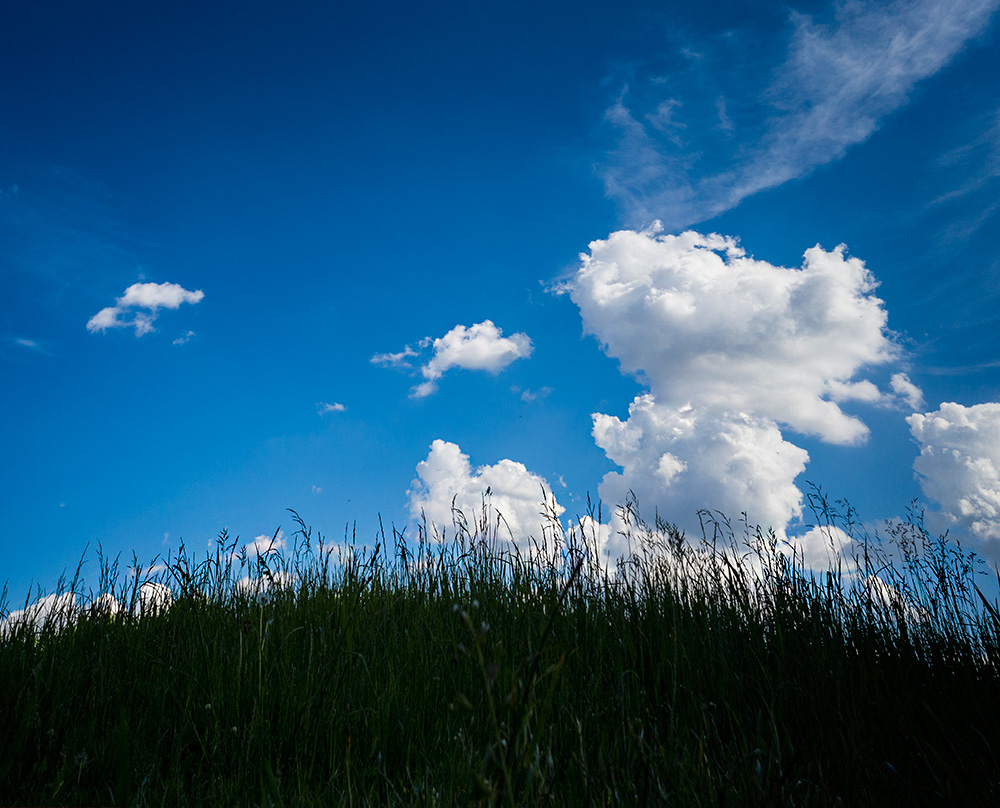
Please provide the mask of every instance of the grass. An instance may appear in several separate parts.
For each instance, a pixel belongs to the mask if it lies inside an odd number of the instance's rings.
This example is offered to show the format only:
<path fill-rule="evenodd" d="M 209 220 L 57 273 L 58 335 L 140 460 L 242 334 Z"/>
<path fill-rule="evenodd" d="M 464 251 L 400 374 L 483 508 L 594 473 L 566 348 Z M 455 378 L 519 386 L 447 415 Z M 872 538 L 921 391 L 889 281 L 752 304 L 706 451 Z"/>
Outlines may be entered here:
<path fill-rule="evenodd" d="M 977 591 L 975 555 L 928 533 L 918 513 L 872 536 L 816 495 L 812 502 L 819 524 L 852 534 L 854 554 L 826 573 L 814 575 L 775 536 L 704 513 L 704 536 L 695 542 L 661 519 L 645 524 L 631 502 L 620 508 L 634 554 L 606 570 L 582 531 L 553 532 L 522 554 L 503 539 L 502 522 L 485 511 L 471 524 L 459 513 L 454 535 L 436 543 L 425 526 L 412 544 L 396 531 L 381 534 L 374 550 L 326 543 L 299 519 L 292 547 L 249 555 L 224 533 L 211 554 L 199 560 L 182 549 L 155 578 L 173 592 L 169 608 L 143 599 L 142 578 L 119 575 L 118 563 L 99 556 L 101 583 L 85 598 L 72 581 L 45 621 L 10 620 L 0 648 L 0 803 L 62 805 L 795 805 L 994 805 L 1000 797 L 1000 613 Z M 126 608 L 84 608 L 107 593 Z"/>

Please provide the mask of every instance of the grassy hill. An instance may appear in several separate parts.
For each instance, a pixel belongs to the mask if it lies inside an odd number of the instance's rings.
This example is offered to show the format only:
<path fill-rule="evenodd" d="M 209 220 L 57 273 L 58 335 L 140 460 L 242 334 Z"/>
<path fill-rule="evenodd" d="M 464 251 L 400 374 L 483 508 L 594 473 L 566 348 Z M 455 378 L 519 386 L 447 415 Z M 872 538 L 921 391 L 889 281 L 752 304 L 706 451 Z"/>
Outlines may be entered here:
<path fill-rule="evenodd" d="M 64 599 L 42 620 L 27 613 L 7 619 L 0 653 L 0 803 L 47 805 L 880 805 L 996 805 L 1000 797 L 1000 615 L 977 593 L 975 557 L 928 534 L 918 516 L 889 527 L 885 536 L 856 535 L 854 558 L 823 574 L 812 573 L 772 535 L 715 521 L 696 542 L 662 521 L 647 526 L 631 508 L 622 508 L 636 551 L 612 570 L 603 568 L 585 531 L 556 537 L 519 555 L 486 517 L 442 543 L 383 535 L 374 551 L 326 544 L 300 521 L 293 547 L 249 556 L 223 533 L 213 554 L 199 560 L 183 552 L 158 576 L 172 597 L 144 600 L 140 581 L 103 559 L 100 591 Z"/>

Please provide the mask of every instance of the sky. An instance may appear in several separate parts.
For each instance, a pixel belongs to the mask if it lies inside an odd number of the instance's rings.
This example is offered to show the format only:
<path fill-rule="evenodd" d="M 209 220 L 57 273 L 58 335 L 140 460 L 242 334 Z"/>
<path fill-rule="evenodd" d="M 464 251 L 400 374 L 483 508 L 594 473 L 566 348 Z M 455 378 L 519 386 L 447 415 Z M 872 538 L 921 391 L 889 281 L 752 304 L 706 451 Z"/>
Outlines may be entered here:
<path fill-rule="evenodd" d="M 810 492 L 849 502 L 866 526 L 902 516 L 915 500 L 929 523 L 996 564 L 1000 551 L 1000 0 L 861 2 L 642 2 L 220 3 L 9 2 L 0 25 L 0 390 L 3 538 L 0 571 L 12 607 L 53 590 L 80 562 L 93 582 L 97 548 L 126 565 L 211 546 L 222 530 L 246 543 L 296 530 L 289 508 L 329 539 L 373 543 L 380 520 L 414 539 L 423 520 L 452 534 L 452 504 L 473 514 L 488 496 L 521 547 L 546 530 L 542 510 L 570 526 L 601 501 L 603 525 L 591 524 L 604 554 L 623 551 L 614 509 L 632 496 L 647 520 L 657 514 L 699 536 L 699 508 L 769 527 L 810 557 L 817 552 Z"/>

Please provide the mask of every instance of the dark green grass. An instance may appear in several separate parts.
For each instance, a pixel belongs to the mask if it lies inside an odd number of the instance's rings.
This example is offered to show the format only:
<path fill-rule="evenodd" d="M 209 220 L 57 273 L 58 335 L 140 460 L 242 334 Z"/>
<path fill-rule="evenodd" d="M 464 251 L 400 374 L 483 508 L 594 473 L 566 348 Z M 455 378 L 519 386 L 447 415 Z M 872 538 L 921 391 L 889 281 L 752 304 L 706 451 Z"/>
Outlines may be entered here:
<path fill-rule="evenodd" d="M 372 550 L 334 556 L 302 525 L 288 554 L 233 558 L 237 543 L 222 535 L 215 553 L 199 562 L 183 552 L 160 577 L 176 594 L 170 610 L 141 616 L 78 612 L 69 627 L 16 625 L 0 645 L 0 804 L 93 805 L 913 805 L 995 805 L 1000 797 L 1000 620 L 974 589 L 974 557 L 928 535 L 917 516 L 889 528 L 884 539 L 865 535 L 816 500 L 818 516 L 855 533 L 855 557 L 838 570 L 814 578 L 772 536 L 708 520 L 705 541 L 689 542 L 667 523 L 645 524 L 625 506 L 635 551 L 612 575 L 601 568 L 585 536 L 554 534 L 529 557 L 512 552 L 486 517 L 443 544 L 421 540 L 411 547 L 396 533 Z M 133 601 L 139 584 L 102 561 L 102 590 Z M 868 576 L 878 573 L 898 589 L 899 601 L 875 597 Z M 249 570 L 258 589 L 235 584 Z"/>

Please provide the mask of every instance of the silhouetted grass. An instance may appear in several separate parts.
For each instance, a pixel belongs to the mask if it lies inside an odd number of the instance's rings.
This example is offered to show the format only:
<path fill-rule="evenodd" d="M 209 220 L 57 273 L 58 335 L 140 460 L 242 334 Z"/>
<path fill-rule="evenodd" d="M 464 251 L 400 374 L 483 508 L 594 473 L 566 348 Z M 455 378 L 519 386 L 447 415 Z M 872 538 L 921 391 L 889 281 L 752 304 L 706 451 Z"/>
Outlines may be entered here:
<path fill-rule="evenodd" d="M 326 544 L 301 523 L 287 552 L 239 553 L 239 542 L 222 534 L 214 552 L 199 561 L 182 549 L 154 578 L 172 592 L 172 602 L 102 557 L 100 587 L 84 598 L 73 581 L 45 619 L 28 613 L 7 621 L 0 655 L 0 803 L 57 805 L 916 805 L 993 805 L 1000 797 L 1000 615 L 975 590 L 975 557 L 928 534 L 917 514 L 872 537 L 817 497 L 812 504 L 820 522 L 852 533 L 855 552 L 836 569 L 814 576 L 775 536 L 705 515 L 705 537 L 694 542 L 660 519 L 648 526 L 629 502 L 620 511 L 635 550 L 612 570 L 604 568 L 586 531 L 553 532 L 521 554 L 503 539 L 499 520 L 459 521 L 448 542 L 429 542 L 426 526 L 412 546 L 395 530 L 372 549 Z"/>

